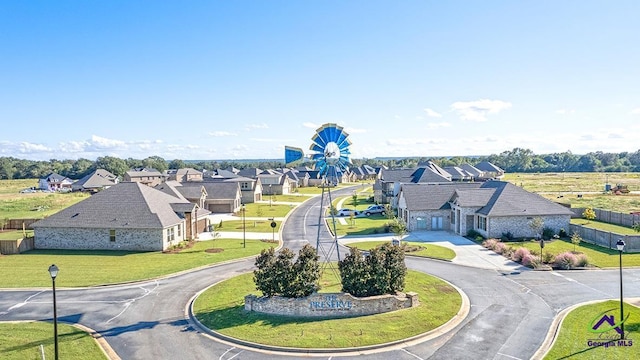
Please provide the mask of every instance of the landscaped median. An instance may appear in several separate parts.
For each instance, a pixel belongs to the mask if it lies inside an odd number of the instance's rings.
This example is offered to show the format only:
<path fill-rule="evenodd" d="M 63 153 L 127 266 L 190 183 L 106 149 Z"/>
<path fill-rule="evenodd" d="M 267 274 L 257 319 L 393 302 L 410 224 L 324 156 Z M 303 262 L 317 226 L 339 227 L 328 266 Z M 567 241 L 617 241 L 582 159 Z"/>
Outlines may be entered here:
<path fill-rule="evenodd" d="M 244 296 L 256 292 L 256 286 L 253 280 L 253 273 L 247 273 L 212 286 L 197 297 L 193 304 L 193 313 L 201 324 L 223 336 L 276 348 L 325 349 L 341 349 L 368 346 L 398 341 L 416 336 L 438 328 L 453 318 L 461 311 L 462 297 L 454 287 L 441 279 L 415 271 L 407 271 L 405 290 L 417 292 L 421 303 L 418 307 L 375 315 L 338 319 L 320 319 L 269 315 L 244 311 Z M 323 287 L 321 293 L 340 292 L 340 281 L 334 278 L 332 272 L 326 270 L 322 280 Z"/>
<path fill-rule="evenodd" d="M 454 251 L 445 247 L 423 242 L 412 242 L 402 241 L 401 244 L 404 248 L 406 255 L 431 258 L 451 261 L 456 255 Z M 369 250 L 389 242 L 387 241 L 364 241 L 362 242 L 345 242 L 344 245 L 351 247 L 355 247 L 361 250 Z"/>

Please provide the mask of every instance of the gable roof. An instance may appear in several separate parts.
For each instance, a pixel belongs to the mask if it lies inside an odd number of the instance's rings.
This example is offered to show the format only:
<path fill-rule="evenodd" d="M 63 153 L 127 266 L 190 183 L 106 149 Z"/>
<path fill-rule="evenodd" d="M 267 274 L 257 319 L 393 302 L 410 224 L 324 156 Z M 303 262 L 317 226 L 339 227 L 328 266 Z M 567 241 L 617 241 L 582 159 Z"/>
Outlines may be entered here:
<path fill-rule="evenodd" d="M 122 182 L 95 194 L 90 197 L 33 224 L 33 228 L 44 227 L 99 228 L 116 229 L 120 228 L 139 229 L 151 229 L 164 228 L 181 223 L 181 219 L 172 208 L 173 204 L 188 203 L 188 200 L 182 200 L 158 190 L 136 182 Z"/>
<path fill-rule="evenodd" d="M 203 186 L 207 194 L 207 199 L 224 200 L 234 200 L 238 198 L 240 189 L 240 184 L 236 181 L 207 181 L 205 182 L 190 182 L 182 183 L 182 187 L 197 187 L 198 189 Z"/>
<path fill-rule="evenodd" d="M 476 168 L 482 171 L 491 172 L 504 172 L 502 169 L 491 163 L 487 161 L 483 161 L 475 165 Z"/>
<path fill-rule="evenodd" d="M 49 183 L 60 183 L 65 181 L 65 180 L 70 183 L 72 182 L 72 180 L 66 177 L 56 173 L 53 172 L 49 174 L 44 178 L 42 179 L 46 180 Z"/>
<path fill-rule="evenodd" d="M 77 181 L 73 185 L 74 188 L 80 188 L 89 189 L 100 188 L 115 185 L 117 181 L 117 177 L 113 174 L 104 169 L 96 169 L 96 170 Z"/>
<path fill-rule="evenodd" d="M 386 169 L 382 168 L 381 171 L 381 180 L 385 182 L 410 182 L 416 169 Z"/>
<path fill-rule="evenodd" d="M 258 168 L 246 168 L 241 170 L 238 173 L 238 175 L 246 177 L 255 178 L 264 171 Z"/>
<path fill-rule="evenodd" d="M 423 183 L 446 182 L 451 182 L 451 175 L 443 170 L 441 172 L 429 167 L 423 167 L 415 170 L 415 172 L 411 174 L 411 182 L 416 183 Z"/>
<path fill-rule="evenodd" d="M 143 168 L 138 170 L 135 169 L 127 171 L 126 174 L 130 177 L 128 178 L 145 177 L 161 177 L 165 176 L 158 171 L 152 168 Z"/>
<path fill-rule="evenodd" d="M 450 201 L 455 202 L 458 206 L 463 207 L 483 207 L 488 203 L 495 191 L 495 189 L 489 189 L 475 188 L 473 189 L 456 189 Z"/>
<path fill-rule="evenodd" d="M 181 192 L 177 190 L 177 187 L 181 186 L 180 182 L 173 180 L 172 180 L 156 185 L 154 188 L 165 193 L 178 198 L 182 200 L 187 200 L 182 194 Z"/>
<path fill-rule="evenodd" d="M 489 216 L 509 216 L 524 215 L 531 216 L 554 215 L 573 215 L 572 211 L 537 194 L 529 192 L 519 187 L 508 182 L 498 181 L 489 181 L 482 184 L 482 189 L 495 189 L 486 206 L 477 211 L 477 213 Z"/>
<path fill-rule="evenodd" d="M 449 201 L 457 189 L 475 189 L 480 188 L 481 183 L 469 183 L 451 182 L 449 183 L 408 183 L 402 184 L 400 192 L 402 193 L 408 208 L 413 211 L 418 210 L 427 210 L 450 209 Z"/>
<path fill-rule="evenodd" d="M 460 165 L 459 166 L 459 167 L 468 173 L 475 177 L 479 177 L 483 175 L 483 171 L 467 163 L 465 163 Z"/>
<path fill-rule="evenodd" d="M 218 177 L 226 179 L 233 178 L 235 178 L 242 175 L 240 173 L 236 173 L 231 171 L 222 169 L 218 169 L 216 172 L 218 176 Z"/>

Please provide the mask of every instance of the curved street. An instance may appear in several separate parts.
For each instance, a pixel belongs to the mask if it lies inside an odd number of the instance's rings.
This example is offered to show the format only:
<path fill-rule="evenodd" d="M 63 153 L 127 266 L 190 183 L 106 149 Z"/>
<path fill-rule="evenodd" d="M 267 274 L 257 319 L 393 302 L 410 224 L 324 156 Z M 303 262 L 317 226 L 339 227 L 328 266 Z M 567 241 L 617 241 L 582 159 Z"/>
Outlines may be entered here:
<path fill-rule="evenodd" d="M 451 331 L 435 339 L 412 345 L 394 347 L 386 351 L 357 355 L 364 359 L 439 359 L 462 358 L 493 359 L 530 359 L 541 345 L 555 316 L 566 307 L 585 301 L 614 298 L 619 294 L 619 275 L 617 270 L 569 271 L 543 271 L 492 269 L 482 269 L 436 260 L 408 257 L 406 263 L 409 268 L 435 275 L 452 283 L 464 291 L 470 299 L 471 307 L 469 315 Z M 82 324 L 100 333 L 121 359 L 288 359 L 298 356 L 269 353 L 243 348 L 215 340 L 197 330 L 190 321 L 186 309 L 194 295 L 214 283 L 253 269 L 253 258 L 218 265 L 156 280 L 124 285 L 78 289 L 57 289 L 58 316 L 61 321 Z M 47 290 L 7 290 L 0 292 L 0 321 L 52 319 L 51 292 Z M 318 232 L 325 238 L 330 236 L 324 226 L 318 227 L 320 197 L 316 197 L 295 208 L 290 215 L 282 231 L 283 245 L 296 251 L 306 243 L 315 245 Z M 625 297 L 634 298 L 640 297 L 640 269 L 624 269 Z M 352 189 L 334 190 L 335 196 L 349 194 Z M 331 359 L 345 357 L 337 354 L 318 356 Z M 420 299 L 428 307 L 429 299 Z M 347 250 L 340 248 L 341 255 Z"/>

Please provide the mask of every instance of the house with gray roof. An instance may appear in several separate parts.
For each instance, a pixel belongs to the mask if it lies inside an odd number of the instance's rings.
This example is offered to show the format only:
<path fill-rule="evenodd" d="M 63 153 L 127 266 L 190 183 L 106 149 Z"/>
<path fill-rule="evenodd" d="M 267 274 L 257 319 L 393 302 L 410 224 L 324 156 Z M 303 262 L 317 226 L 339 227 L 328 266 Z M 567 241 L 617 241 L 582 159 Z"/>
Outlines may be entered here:
<path fill-rule="evenodd" d="M 539 236 L 530 225 L 534 218 L 542 218 L 545 228 L 550 228 L 556 233 L 563 229 L 568 229 L 572 211 L 541 196 L 527 191 L 508 182 L 496 181 L 489 181 L 480 183 L 455 182 L 448 184 L 403 184 L 400 192 L 398 204 L 398 214 L 407 224 L 410 231 L 419 230 L 444 230 L 465 236 L 472 229 L 488 238 L 498 238 L 509 232 L 515 237 L 535 237 Z"/>
<path fill-rule="evenodd" d="M 259 178 L 253 179 L 241 176 L 221 180 L 227 182 L 234 182 L 239 184 L 241 193 L 241 203 L 243 204 L 254 203 L 263 200 L 263 188 L 261 182 Z"/>
<path fill-rule="evenodd" d="M 459 165 L 459 169 L 460 168 L 472 177 L 471 181 L 477 180 L 481 180 L 487 178 L 487 177 L 484 172 L 475 167 L 474 166 L 467 163 L 464 163 Z"/>
<path fill-rule="evenodd" d="M 167 180 L 171 181 L 172 180 L 180 182 L 197 181 L 203 181 L 203 172 L 200 171 L 193 168 L 181 168 L 179 169 L 171 169 L 167 170 L 166 174 L 167 176 Z"/>
<path fill-rule="evenodd" d="M 123 182 L 136 182 L 141 183 L 148 186 L 153 187 L 165 181 L 167 176 L 163 174 L 157 170 L 152 168 L 136 168 L 138 169 L 133 169 L 126 172 L 123 177 Z"/>
<path fill-rule="evenodd" d="M 483 172 L 484 180 L 491 179 L 501 179 L 504 177 L 505 171 L 492 163 L 487 161 L 483 161 L 475 165 L 476 168 Z"/>
<path fill-rule="evenodd" d="M 446 166 L 448 167 L 444 167 L 444 169 L 447 173 L 451 174 L 451 181 L 471 181 L 475 178 L 472 175 L 465 170 L 458 166 Z"/>
<path fill-rule="evenodd" d="M 49 173 L 46 177 L 39 179 L 39 184 L 38 188 L 42 190 L 51 191 L 70 191 L 73 181 L 67 177 L 60 175 L 56 173 Z"/>
<path fill-rule="evenodd" d="M 136 182 L 122 182 L 97 193 L 59 212 L 32 224 L 34 231 L 34 248 L 39 249 L 125 250 L 138 251 L 161 251 L 188 239 L 194 239 L 209 226 L 208 219 L 209 212 L 188 201 Z"/>
<path fill-rule="evenodd" d="M 242 201 L 242 194 L 240 188 L 240 183 L 236 181 L 212 180 L 214 181 L 190 182 L 181 183 L 182 187 L 194 187 L 198 189 L 203 186 L 207 194 L 204 204 L 205 209 L 206 209 L 213 213 L 235 213 L 240 209 Z"/>
<path fill-rule="evenodd" d="M 398 195 L 402 184 L 407 183 L 446 183 L 451 182 L 451 175 L 438 166 L 431 162 L 425 166 L 413 169 L 382 169 L 376 180 L 377 186 L 374 186 L 374 201 L 381 203 L 390 203 L 395 209 L 397 206 Z"/>
<path fill-rule="evenodd" d="M 87 175 L 79 180 L 78 180 L 71 185 L 72 191 L 80 191 L 94 193 L 99 191 L 110 187 L 118 183 L 118 179 L 115 175 L 104 169 L 96 169 L 96 170 Z"/>

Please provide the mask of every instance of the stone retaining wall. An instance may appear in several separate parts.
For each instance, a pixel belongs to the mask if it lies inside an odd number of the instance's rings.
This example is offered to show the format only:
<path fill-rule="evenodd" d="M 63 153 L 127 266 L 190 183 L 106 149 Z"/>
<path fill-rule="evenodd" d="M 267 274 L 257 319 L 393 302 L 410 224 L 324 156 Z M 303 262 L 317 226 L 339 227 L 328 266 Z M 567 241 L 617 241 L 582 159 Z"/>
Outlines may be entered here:
<path fill-rule="evenodd" d="M 259 297 L 252 295 L 245 296 L 245 310 L 278 315 L 305 317 L 351 317 L 377 314 L 419 306 L 418 294 L 412 292 L 395 295 L 384 295 L 362 298 L 358 298 L 346 293 L 326 293 L 320 294 L 316 293 L 304 298 L 286 298 L 277 296 L 271 297 Z"/>

